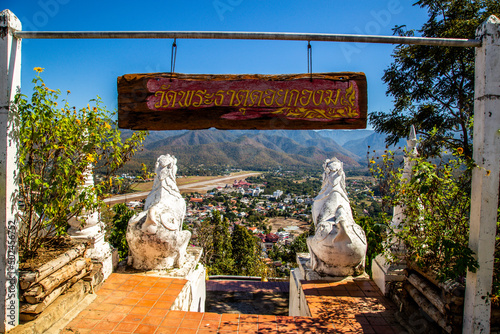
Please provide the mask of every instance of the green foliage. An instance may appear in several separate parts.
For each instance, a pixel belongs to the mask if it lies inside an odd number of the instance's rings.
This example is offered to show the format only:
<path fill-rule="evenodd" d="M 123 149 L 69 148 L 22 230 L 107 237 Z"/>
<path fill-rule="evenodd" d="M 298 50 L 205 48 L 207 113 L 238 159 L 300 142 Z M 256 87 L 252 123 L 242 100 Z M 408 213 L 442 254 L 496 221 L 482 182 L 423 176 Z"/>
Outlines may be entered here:
<path fill-rule="evenodd" d="M 255 237 L 244 227 L 239 225 L 235 225 L 231 238 L 232 250 L 235 271 L 238 275 L 253 276 L 261 275 L 263 264 L 259 254 L 260 252 L 260 248 Z"/>
<path fill-rule="evenodd" d="M 229 223 L 227 218 L 223 218 L 218 210 L 214 210 L 210 218 L 203 220 L 197 230 L 197 242 L 198 246 L 203 247 L 204 251 L 201 261 L 207 268 L 210 275 L 232 274 L 233 270 L 233 266 L 231 238 L 229 230 Z"/>
<path fill-rule="evenodd" d="M 377 131 L 389 134 L 387 142 L 394 145 L 400 138 L 405 138 L 410 125 L 414 125 L 423 141 L 419 149 L 426 156 L 439 154 L 442 146 L 451 149 L 462 148 L 466 156 L 471 156 L 472 136 L 470 125 L 473 113 L 474 87 L 474 48 L 412 45 L 398 45 L 393 54 L 394 61 L 385 72 L 383 80 L 388 86 L 387 93 L 395 99 L 395 108 L 390 113 L 374 112 L 370 114 L 370 121 Z M 415 3 L 428 11 L 429 19 L 418 32 L 425 37 L 462 38 L 475 39 L 475 29 L 491 15 L 500 13 L 500 2 L 493 0 L 472 1 L 468 0 L 420 0 Z M 395 34 L 413 36 L 414 30 L 404 31 L 404 25 L 394 28 Z"/>
<path fill-rule="evenodd" d="M 262 223 L 265 219 L 265 217 L 261 214 L 257 212 L 252 210 L 248 210 L 250 214 L 247 216 L 245 220 L 250 223 Z"/>
<path fill-rule="evenodd" d="M 470 193 L 471 171 L 474 165 L 471 161 L 463 156 L 463 150 L 457 149 L 453 154 L 453 158 L 446 161 L 442 161 L 437 165 L 432 163 L 421 157 L 410 158 L 413 165 L 411 178 L 404 181 L 401 169 L 393 171 L 389 182 L 391 198 L 386 199 L 394 205 L 400 205 L 404 210 L 405 218 L 397 230 L 392 230 L 387 240 L 399 240 L 404 244 L 406 251 L 405 255 L 407 260 L 425 269 L 434 271 L 441 280 L 463 278 L 467 270 L 475 271 L 478 265 L 473 253 L 468 246 L 469 227 Z M 376 177 L 385 177 L 382 167 L 373 167 Z M 389 154 L 383 158 L 383 165 L 390 164 L 393 156 Z"/>
<path fill-rule="evenodd" d="M 106 192 L 107 182 L 89 186 L 84 185 L 86 173 L 97 167 L 103 170 L 107 178 L 111 177 L 137 150 L 145 136 L 145 132 L 135 133 L 123 143 L 120 138 L 120 132 L 111 118 L 112 114 L 106 110 L 99 98 L 91 101 L 93 105 L 78 110 L 63 100 L 58 103 L 61 92 L 47 88 L 38 74 L 33 81 L 35 85 L 30 99 L 21 93 L 16 94 L 13 105 L 16 136 L 19 141 L 18 161 L 19 171 L 19 199 L 21 205 L 19 243 L 21 259 L 34 255 L 40 246 L 45 235 L 60 235 L 66 232 L 68 219 L 80 216 L 84 213 L 97 211 L 102 204 L 101 197 Z M 42 68 L 34 68 L 39 73 L 43 72 Z"/>
<path fill-rule="evenodd" d="M 229 222 L 227 218 L 223 218 L 218 210 L 214 210 L 210 219 L 210 223 L 213 228 L 213 234 L 212 238 L 213 242 L 213 248 L 212 263 L 210 263 L 210 272 L 215 275 L 220 274 L 227 274 L 233 271 L 234 260 L 232 256 L 232 251 L 231 236 L 229 230 Z"/>
<path fill-rule="evenodd" d="M 376 221 L 371 217 L 361 217 L 356 219 L 356 223 L 362 227 L 365 232 L 367 241 L 367 246 L 366 261 L 365 266 L 367 273 L 371 275 L 371 267 L 372 261 L 377 255 L 382 253 L 384 249 L 383 244 L 385 240 L 385 233 L 386 228 L 384 224 Z"/>
<path fill-rule="evenodd" d="M 393 210 L 391 204 L 387 202 L 387 196 L 390 196 L 390 185 L 394 180 L 395 175 L 394 171 L 398 163 L 401 163 L 399 156 L 397 156 L 392 152 L 386 149 L 383 155 L 370 158 L 369 157 L 370 152 L 367 152 L 368 162 L 372 176 L 376 177 L 376 185 L 372 190 L 372 195 L 382 197 L 382 203 L 381 207 L 378 207 L 378 203 L 373 202 L 370 209 L 372 217 L 376 216 L 383 211 Z M 380 157 L 384 163 L 376 164 Z M 377 153 L 374 149 L 373 154 Z M 386 158 L 390 155 L 390 159 Z"/>
<path fill-rule="evenodd" d="M 106 192 L 109 194 L 124 194 L 134 192 L 133 186 L 136 184 L 134 180 L 126 179 L 119 177 L 111 177 L 113 178 L 108 178 L 108 182 L 106 184 Z"/>
<path fill-rule="evenodd" d="M 201 259 L 202 264 L 207 267 L 211 263 L 212 257 L 214 253 L 213 248 L 213 228 L 210 223 L 209 219 L 205 219 L 200 222 L 196 229 L 196 233 L 195 244 L 198 246 L 203 248 L 203 251 Z"/>
<path fill-rule="evenodd" d="M 126 238 L 126 233 L 129 221 L 135 213 L 135 212 L 127 207 L 125 203 L 121 203 L 113 206 L 112 210 L 114 214 L 110 231 L 108 240 L 110 244 L 118 250 L 120 260 L 124 259 L 128 256 L 128 252 L 129 248 Z"/>
<path fill-rule="evenodd" d="M 210 275 L 263 275 L 265 266 L 260 255 L 260 248 L 255 237 L 244 227 L 239 225 L 234 225 L 234 229 L 231 235 L 229 231 L 229 222 L 227 218 L 223 218 L 218 210 L 214 210 L 211 217 L 203 221 L 196 230 L 196 241 L 197 245 L 204 248 L 204 252 L 201 261 L 207 268 Z"/>
<path fill-rule="evenodd" d="M 389 134 L 388 143 L 393 144 L 400 138 L 405 138 L 410 125 L 415 125 L 419 135 L 423 140 L 419 150 L 424 156 L 440 156 L 444 148 L 456 152 L 454 162 L 434 164 L 422 159 L 418 160 L 414 175 L 410 181 L 393 187 L 394 203 L 407 204 L 406 212 L 413 220 L 399 233 L 411 250 L 409 257 L 422 267 L 430 262 L 435 268 L 440 261 L 431 261 L 433 255 L 446 262 L 438 270 L 442 277 L 461 277 L 467 268 L 474 270 L 477 265 L 467 244 L 470 200 L 470 180 L 472 148 L 472 131 L 474 96 L 474 49 L 434 46 L 400 45 L 393 52 L 394 62 L 385 72 L 383 79 L 388 85 L 387 92 L 395 98 L 395 109 L 389 113 L 379 112 L 371 113 L 370 120 L 377 131 Z M 429 12 L 429 19 L 418 32 L 424 37 L 474 38 L 477 27 L 489 17 L 500 13 L 500 3 L 496 0 L 456 0 L 442 1 L 420 0 L 415 3 Z M 500 295 L 500 247 L 497 241 L 495 252 L 494 294 Z M 394 29 L 395 34 L 411 36 L 414 30 L 407 31 L 401 26 Z"/>
<path fill-rule="evenodd" d="M 298 195 L 307 195 L 312 196 L 318 193 L 321 188 L 321 183 L 322 183 L 320 178 L 310 178 L 309 176 L 305 182 L 301 182 L 302 177 L 295 180 L 292 177 L 288 176 L 287 177 L 275 176 L 271 173 L 266 173 L 260 180 L 254 181 L 257 183 L 265 181 L 267 184 L 264 190 L 264 194 L 271 194 L 277 190 L 281 190 L 285 193 L 290 193 Z"/>

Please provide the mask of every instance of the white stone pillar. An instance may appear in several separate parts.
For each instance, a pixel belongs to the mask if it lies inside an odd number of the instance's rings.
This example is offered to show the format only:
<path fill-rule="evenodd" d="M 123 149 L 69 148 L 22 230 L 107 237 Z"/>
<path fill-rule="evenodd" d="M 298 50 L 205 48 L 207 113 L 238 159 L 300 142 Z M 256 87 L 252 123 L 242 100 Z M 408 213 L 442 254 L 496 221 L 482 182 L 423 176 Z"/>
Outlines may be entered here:
<path fill-rule="evenodd" d="M 2 305 L 0 312 L 0 332 L 4 332 L 18 325 L 19 312 L 18 297 L 18 223 L 16 219 L 17 201 L 14 197 L 17 192 L 16 171 L 17 140 L 12 138 L 13 130 L 12 114 L 10 103 L 20 86 L 21 52 L 21 41 L 13 36 L 13 32 L 21 30 L 21 24 L 17 17 L 9 10 L 5 10 L 0 13 L 0 225 L 2 230 L 0 234 L 0 305 Z"/>
<path fill-rule="evenodd" d="M 475 68 L 475 84 L 473 157 L 478 167 L 473 170 L 472 179 L 470 226 L 469 246 L 475 253 L 480 266 L 476 273 L 468 272 L 466 280 L 465 303 L 463 333 L 490 333 L 490 324 L 491 306 L 489 295 L 492 290 L 492 282 L 497 215 L 500 166 L 500 21 L 496 16 L 491 16 L 476 31 L 477 38 L 482 40 L 482 45 L 476 49 Z"/>
<path fill-rule="evenodd" d="M 85 255 L 93 260 L 102 264 L 102 270 L 103 278 L 105 279 L 109 277 L 118 261 L 112 249 L 109 243 L 105 241 L 105 227 L 100 218 L 100 214 L 97 212 L 88 213 L 84 211 L 81 216 L 71 218 L 68 222 L 70 226 L 68 233 L 72 239 L 86 241 L 90 242 L 90 246 Z M 94 185 L 93 175 L 91 167 L 91 166 L 85 171 L 84 176 L 85 181 L 83 187 L 86 188 L 92 188 Z"/>

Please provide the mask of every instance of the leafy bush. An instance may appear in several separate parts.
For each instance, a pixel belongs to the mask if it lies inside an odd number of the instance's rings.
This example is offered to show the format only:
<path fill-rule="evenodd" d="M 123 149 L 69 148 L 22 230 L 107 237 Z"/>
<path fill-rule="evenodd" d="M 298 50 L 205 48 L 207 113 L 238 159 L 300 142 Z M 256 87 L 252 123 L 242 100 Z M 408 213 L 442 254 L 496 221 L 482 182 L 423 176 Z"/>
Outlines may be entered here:
<path fill-rule="evenodd" d="M 367 244 L 366 262 L 365 263 L 366 272 L 371 275 L 372 272 L 371 269 L 372 260 L 379 254 L 383 252 L 384 248 L 383 244 L 385 240 L 385 236 L 386 226 L 382 223 L 378 222 L 371 217 L 361 217 L 359 218 L 355 218 L 357 224 L 361 226 L 366 234 Z M 383 221 L 385 216 L 384 215 L 382 219 Z"/>
<path fill-rule="evenodd" d="M 405 247 L 407 261 L 411 262 L 424 269 L 431 270 L 442 280 L 449 279 L 464 279 L 467 270 L 474 271 L 479 267 L 472 251 L 468 246 L 469 229 L 471 172 L 475 165 L 471 160 L 463 155 L 463 150 L 459 148 L 453 152 L 449 160 L 441 159 L 436 165 L 422 157 L 410 157 L 413 166 L 411 178 L 404 180 L 402 169 L 389 171 L 388 183 L 390 195 L 385 199 L 393 205 L 402 206 L 405 217 L 397 229 L 391 231 L 389 240 L 399 240 Z M 387 178 L 387 169 L 384 167 L 393 163 L 393 153 L 383 155 L 383 164 L 377 164 L 372 160 L 372 169 L 379 178 Z"/>
<path fill-rule="evenodd" d="M 69 218 L 80 216 L 86 212 L 95 212 L 103 204 L 101 199 L 107 188 L 108 182 L 93 185 L 85 185 L 86 174 L 98 167 L 104 171 L 106 182 L 135 153 L 145 136 L 145 132 L 135 133 L 123 143 L 120 137 L 120 132 L 111 118 L 113 114 L 106 110 L 99 98 L 90 101 L 93 105 L 78 110 L 74 107 L 70 107 L 65 100 L 58 102 L 61 92 L 48 88 L 40 76 L 43 68 L 35 68 L 37 74 L 33 81 L 34 85 L 33 93 L 30 99 L 21 93 L 16 94 L 13 104 L 15 129 L 15 135 L 19 141 L 18 160 L 18 173 L 20 212 L 19 250 L 21 259 L 34 256 L 41 245 L 45 236 L 66 234 Z"/>
<path fill-rule="evenodd" d="M 128 252 L 129 248 L 126 238 L 126 233 L 129 221 L 135 213 L 134 211 L 129 208 L 124 203 L 120 203 L 113 206 L 112 210 L 114 214 L 110 231 L 108 240 L 110 244 L 118 250 L 120 260 L 124 259 L 128 256 Z"/>

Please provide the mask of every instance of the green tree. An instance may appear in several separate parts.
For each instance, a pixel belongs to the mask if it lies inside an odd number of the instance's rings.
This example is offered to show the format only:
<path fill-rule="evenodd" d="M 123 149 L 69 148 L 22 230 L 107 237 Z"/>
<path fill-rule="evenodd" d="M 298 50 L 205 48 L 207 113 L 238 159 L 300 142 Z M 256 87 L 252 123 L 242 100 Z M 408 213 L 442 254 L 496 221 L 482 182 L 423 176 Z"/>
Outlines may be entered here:
<path fill-rule="evenodd" d="M 204 249 L 202 254 L 201 261 L 207 268 L 209 266 L 212 260 L 212 256 L 214 255 L 213 236 L 213 227 L 209 219 L 205 219 L 200 222 L 196 229 L 196 245 Z"/>
<path fill-rule="evenodd" d="M 104 174 L 106 182 L 136 151 L 147 133 L 143 132 L 135 133 L 123 143 L 120 137 L 120 132 L 112 118 L 112 113 L 106 110 L 99 98 L 90 101 L 93 105 L 81 109 L 71 108 L 65 100 L 58 102 L 61 92 L 47 88 L 39 74 L 43 68 L 34 68 L 38 73 L 33 81 L 34 85 L 31 99 L 20 93 L 16 94 L 13 104 L 13 109 L 15 113 L 16 135 L 19 141 L 18 162 L 19 169 L 18 173 L 20 212 L 19 250 L 21 259 L 35 255 L 46 235 L 60 235 L 66 233 L 69 218 L 80 216 L 84 212 L 92 212 L 100 208 L 108 182 L 99 183 L 92 187 L 84 185 L 86 173 L 100 167 Z"/>
<path fill-rule="evenodd" d="M 226 211 L 225 215 L 227 219 L 231 222 L 233 222 L 237 220 L 237 215 L 233 212 L 229 210 L 231 209 L 226 209 Z"/>
<path fill-rule="evenodd" d="M 398 45 L 393 54 L 394 61 L 385 72 L 383 80 L 388 86 L 387 93 L 395 99 L 395 108 L 390 112 L 373 112 L 369 117 L 377 132 L 388 133 L 387 144 L 395 144 L 400 138 L 405 138 L 411 125 L 415 125 L 419 137 L 423 139 L 419 151 L 425 155 L 438 155 L 442 147 L 450 149 L 463 148 L 466 156 L 471 156 L 472 136 L 470 125 L 473 112 L 474 86 L 474 48 L 410 45 Z M 500 3 L 496 0 L 473 1 L 469 0 L 420 0 L 415 3 L 429 12 L 429 18 L 418 32 L 422 37 L 462 38 L 474 39 L 476 28 L 491 15 L 500 13 Z M 414 30 L 404 31 L 405 25 L 394 28 L 395 35 L 414 36 Z"/>
<path fill-rule="evenodd" d="M 233 274 L 233 268 L 232 250 L 231 239 L 231 235 L 229 231 L 229 223 L 227 219 L 222 217 L 219 211 L 213 210 L 211 217 L 210 217 L 201 222 L 197 229 L 196 234 L 197 245 L 203 248 L 204 250 L 201 261 L 207 268 L 210 274 L 216 275 L 227 274 Z"/>
<path fill-rule="evenodd" d="M 221 214 L 218 210 L 214 210 L 210 219 L 210 222 L 213 227 L 213 249 L 214 253 L 212 258 L 212 262 L 210 268 L 212 274 L 231 274 L 233 271 L 232 246 L 231 241 L 231 236 L 229 230 L 229 222 L 227 218 L 223 218 Z"/>
<path fill-rule="evenodd" d="M 376 221 L 371 217 L 355 217 L 356 223 L 362 227 L 365 232 L 367 241 L 367 248 L 366 259 L 365 264 L 366 270 L 370 276 L 372 272 L 371 269 L 372 260 L 378 255 L 382 253 L 384 249 L 383 244 L 385 240 L 386 231 L 385 230 L 385 225 Z"/>
<path fill-rule="evenodd" d="M 296 261 L 296 254 L 299 253 L 309 252 L 306 241 L 309 236 L 314 235 L 314 229 L 310 230 L 303 233 L 296 237 L 292 242 L 289 247 L 289 256 L 287 260 L 283 259 L 283 260 L 288 262 L 293 263 Z M 313 224 L 310 225 L 313 226 Z"/>
<path fill-rule="evenodd" d="M 245 227 L 235 224 L 231 239 L 234 264 L 235 274 L 239 275 L 252 276 L 260 275 L 262 264 L 260 253 L 260 248 L 255 237 Z"/>

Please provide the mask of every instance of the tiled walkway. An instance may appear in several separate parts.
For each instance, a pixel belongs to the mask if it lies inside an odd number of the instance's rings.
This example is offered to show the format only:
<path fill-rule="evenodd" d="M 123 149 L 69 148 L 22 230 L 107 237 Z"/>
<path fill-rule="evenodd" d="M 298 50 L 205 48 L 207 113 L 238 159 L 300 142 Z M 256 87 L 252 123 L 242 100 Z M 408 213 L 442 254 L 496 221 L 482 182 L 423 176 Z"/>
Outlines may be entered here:
<path fill-rule="evenodd" d="M 384 302 L 382 296 L 354 296 L 361 293 L 355 287 L 370 294 L 374 291 L 370 283 L 364 284 L 345 285 L 326 283 L 310 283 L 303 282 L 307 300 L 312 304 L 313 318 L 307 317 L 202 313 L 170 310 L 176 297 L 183 288 L 187 281 L 177 279 L 113 273 L 97 293 L 97 297 L 90 305 L 68 324 L 62 333 L 94 333 L 98 334 L 109 333 L 140 333 L 145 334 L 178 333 L 290 333 L 391 333 L 391 331 L 379 332 L 383 329 L 392 331 L 391 322 L 386 326 L 379 326 L 380 319 L 386 319 L 384 312 L 390 311 L 390 305 L 377 305 L 377 300 Z M 337 291 L 342 291 L 341 295 L 336 295 Z M 360 300 L 365 304 L 357 305 Z M 358 317 L 358 311 L 364 315 Z M 337 301 L 343 304 L 336 305 Z"/>
<path fill-rule="evenodd" d="M 335 328 L 342 328 L 343 332 L 362 333 L 379 333 L 388 334 L 405 332 L 404 330 L 395 319 L 395 308 L 392 302 L 383 296 L 378 288 L 372 280 L 368 279 L 357 279 L 355 280 L 346 280 L 338 282 L 314 281 L 302 281 L 302 288 L 313 318 L 322 320 L 329 319 L 335 326 Z"/>

